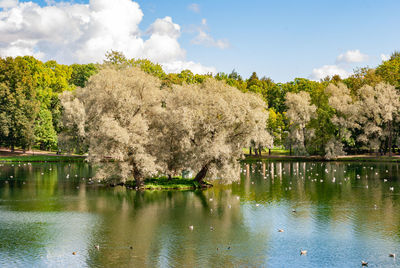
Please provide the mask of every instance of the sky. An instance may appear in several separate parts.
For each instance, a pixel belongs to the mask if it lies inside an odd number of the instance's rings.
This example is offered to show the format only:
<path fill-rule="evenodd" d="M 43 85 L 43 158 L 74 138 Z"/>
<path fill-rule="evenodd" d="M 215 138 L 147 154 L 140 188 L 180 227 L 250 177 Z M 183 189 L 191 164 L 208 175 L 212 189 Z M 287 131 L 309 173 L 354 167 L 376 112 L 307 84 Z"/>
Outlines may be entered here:
<path fill-rule="evenodd" d="M 290 81 L 297 77 L 319 80 L 327 75 L 338 74 L 342 77 L 348 77 L 356 67 L 377 66 L 394 51 L 400 49 L 400 0 L 302 0 L 282 0 L 278 1 L 256 0 L 241 1 L 227 0 L 201 0 L 195 1 L 173 0 L 92 0 L 56 1 L 52 0 L 38 1 L 0 0 L 0 56 L 32 55 L 44 61 L 53 60 L 64 64 L 102 62 L 107 51 L 114 50 L 121 51 L 129 58 L 147 58 L 162 65 L 166 72 L 178 72 L 184 69 L 190 69 L 195 73 L 222 72 L 229 73 L 234 69 L 246 79 L 255 71 L 259 77 L 268 76 L 276 82 Z"/>

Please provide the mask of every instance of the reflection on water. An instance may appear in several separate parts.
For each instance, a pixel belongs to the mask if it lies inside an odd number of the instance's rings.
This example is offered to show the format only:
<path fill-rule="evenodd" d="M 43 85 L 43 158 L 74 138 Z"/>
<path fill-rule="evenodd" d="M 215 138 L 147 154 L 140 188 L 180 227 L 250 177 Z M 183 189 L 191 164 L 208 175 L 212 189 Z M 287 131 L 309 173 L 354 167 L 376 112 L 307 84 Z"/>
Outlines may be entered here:
<path fill-rule="evenodd" d="M 205 191 L 170 191 L 138 192 L 119 187 L 109 189 L 91 181 L 92 170 L 85 164 L 20 163 L 0 165 L 0 267 L 82 267 L 141 267 L 146 266 L 179 267 L 260 266 L 283 267 L 326 267 L 361 266 L 361 260 L 369 261 L 370 266 L 395 267 L 400 265 L 396 259 L 388 257 L 388 253 L 397 253 L 400 245 L 400 200 L 399 165 L 392 163 L 370 163 L 366 164 L 306 162 L 261 162 L 242 166 L 242 181 L 229 185 L 218 185 Z M 300 249 L 308 250 L 307 256 L 300 256 Z"/>

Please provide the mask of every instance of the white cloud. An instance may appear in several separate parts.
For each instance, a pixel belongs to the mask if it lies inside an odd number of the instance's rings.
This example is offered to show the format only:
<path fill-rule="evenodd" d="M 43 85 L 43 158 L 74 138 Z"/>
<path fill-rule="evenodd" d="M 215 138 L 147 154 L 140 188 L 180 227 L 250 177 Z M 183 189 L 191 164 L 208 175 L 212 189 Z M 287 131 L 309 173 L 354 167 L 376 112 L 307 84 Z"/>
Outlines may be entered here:
<path fill-rule="evenodd" d="M 158 19 L 150 26 L 149 31 L 151 33 L 151 37 L 144 43 L 144 49 L 143 53 L 145 57 L 151 60 L 165 63 L 174 61 L 179 60 L 183 60 L 185 57 L 185 52 L 180 46 L 177 39 L 180 35 L 180 26 L 173 23 L 171 17 L 166 17 L 163 19 Z"/>
<path fill-rule="evenodd" d="M 200 74 L 204 74 L 211 73 L 216 74 L 217 72 L 216 68 L 212 67 L 209 67 L 201 65 L 201 64 L 190 61 L 184 61 L 186 62 L 180 61 L 175 61 L 165 64 L 164 63 L 164 67 L 167 72 L 173 72 L 175 73 L 187 69 L 191 70 L 194 73 Z"/>
<path fill-rule="evenodd" d="M 351 74 L 350 73 L 336 65 L 325 65 L 320 68 L 314 68 L 310 77 L 311 79 L 316 80 L 324 79 L 327 76 L 331 76 L 338 75 L 342 78 L 345 78 L 349 76 Z"/>
<path fill-rule="evenodd" d="M 193 3 L 189 5 L 188 8 L 190 10 L 196 13 L 199 13 L 200 11 L 200 6 L 198 4 L 194 3 Z"/>
<path fill-rule="evenodd" d="M 6 9 L 11 8 L 17 6 L 18 2 L 18 0 L 0 0 L 0 8 Z"/>
<path fill-rule="evenodd" d="M 382 61 L 386 61 L 390 59 L 390 55 L 386 54 L 381 54 L 380 57 Z"/>
<path fill-rule="evenodd" d="M 81 63 L 96 62 L 101 62 L 104 58 L 105 53 L 111 49 L 123 52 L 129 58 L 147 58 L 166 66 L 181 64 L 182 68 L 186 66 L 193 67 L 193 70 L 201 70 L 200 64 L 185 61 L 185 51 L 178 42 L 181 30 L 179 25 L 174 23 L 170 17 L 156 20 L 147 31 L 150 36 L 147 40 L 142 38 L 139 24 L 142 20 L 143 13 L 138 4 L 130 0 L 90 0 L 88 4 L 80 4 L 60 2 L 48 2 L 49 5 L 42 7 L 32 2 L 21 2 L 10 0 L 0 0 L 0 7 L 4 8 L 0 12 L 0 56 L 33 55 L 43 60 L 54 59 L 62 63 L 69 64 L 75 62 Z M 205 69 L 211 68 L 202 66 Z"/>
<path fill-rule="evenodd" d="M 191 43 L 199 45 L 203 45 L 209 47 L 216 47 L 222 49 L 228 48 L 230 45 L 228 40 L 224 39 L 222 39 L 216 40 L 203 30 L 199 29 L 199 31 L 197 35 L 194 39 L 191 40 Z"/>
<path fill-rule="evenodd" d="M 197 32 L 197 34 L 191 41 L 192 44 L 201 45 L 208 47 L 216 47 L 220 49 L 225 49 L 230 47 L 230 42 L 226 39 L 214 39 L 211 35 L 207 33 L 208 26 L 207 25 L 207 21 L 204 17 L 201 21 L 201 26 L 199 27 L 194 27 L 193 32 Z"/>
<path fill-rule="evenodd" d="M 21 55 L 31 55 L 41 60 L 45 56 L 43 52 L 35 52 L 32 50 L 32 46 L 34 46 L 36 42 L 32 42 L 21 40 L 16 40 L 18 41 L 11 42 L 10 46 L 9 46 L 1 51 L 3 55 L 14 57 Z"/>
<path fill-rule="evenodd" d="M 360 50 L 356 49 L 357 50 L 349 50 L 347 51 L 343 54 L 341 54 L 338 56 L 336 61 L 339 63 L 350 63 L 363 62 L 368 60 L 368 55 L 364 54 L 361 53 Z"/>

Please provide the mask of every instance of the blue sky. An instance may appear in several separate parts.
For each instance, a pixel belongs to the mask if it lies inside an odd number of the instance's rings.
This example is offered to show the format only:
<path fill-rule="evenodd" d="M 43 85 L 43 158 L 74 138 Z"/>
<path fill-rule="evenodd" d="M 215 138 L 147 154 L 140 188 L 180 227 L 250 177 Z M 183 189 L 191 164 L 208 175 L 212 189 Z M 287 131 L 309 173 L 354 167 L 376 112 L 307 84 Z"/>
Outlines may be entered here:
<path fill-rule="evenodd" d="M 382 54 L 387 55 L 399 48 L 400 42 L 400 1 L 388 0 L 323 1 L 239 1 L 217 0 L 190 1 L 166 0 L 150 1 L 136 1 L 143 15 L 138 25 L 141 31 L 140 36 L 144 41 L 152 37 L 152 26 L 157 19 L 162 19 L 167 16 L 172 19 L 171 25 L 179 25 L 179 37 L 170 35 L 172 45 L 174 38 L 179 44 L 179 52 L 175 42 L 171 47 L 174 51 L 170 58 L 160 56 L 153 50 L 152 59 L 158 61 L 177 66 L 178 62 L 192 62 L 213 68 L 217 71 L 229 72 L 235 69 L 246 78 L 255 70 L 259 76 L 267 76 L 278 82 L 288 81 L 298 77 L 303 77 L 316 79 L 320 76 L 335 71 L 347 76 L 356 66 L 377 66 L 382 60 Z M 41 48 L 35 47 L 33 51 L 40 51 L 44 59 L 48 53 L 44 47 L 52 46 L 49 37 L 39 42 Z M 0 41 L 0 46 L 7 47 L 4 51 L 17 51 L 6 46 L 13 39 L 4 39 Z M 33 1 L 44 7 L 49 4 L 44 1 Z M 72 3 L 88 3 L 88 1 L 75 1 Z M 63 58 L 54 54 L 56 59 Z M 16 7 L 9 7 L 6 11 L 11 9 Z M 68 60 L 76 60 L 72 57 Z"/>

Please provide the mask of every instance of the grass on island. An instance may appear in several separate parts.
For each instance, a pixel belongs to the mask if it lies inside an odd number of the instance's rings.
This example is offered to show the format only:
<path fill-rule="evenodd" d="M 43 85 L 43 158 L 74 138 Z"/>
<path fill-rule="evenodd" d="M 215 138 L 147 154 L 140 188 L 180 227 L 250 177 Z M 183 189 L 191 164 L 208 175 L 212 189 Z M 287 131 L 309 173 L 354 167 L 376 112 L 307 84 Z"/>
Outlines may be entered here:
<path fill-rule="evenodd" d="M 161 177 L 159 178 L 151 178 L 145 179 L 143 189 L 148 190 L 172 190 L 170 189 L 179 190 L 186 190 L 203 188 L 204 186 L 200 185 L 199 183 L 195 181 L 191 178 L 188 178 L 176 177 L 169 179 L 166 177 Z M 132 187 L 132 188 L 136 187 L 136 185 L 135 181 L 129 181 L 125 183 L 125 186 L 129 188 Z M 210 186 L 212 185 L 206 182 L 205 186 Z"/>

